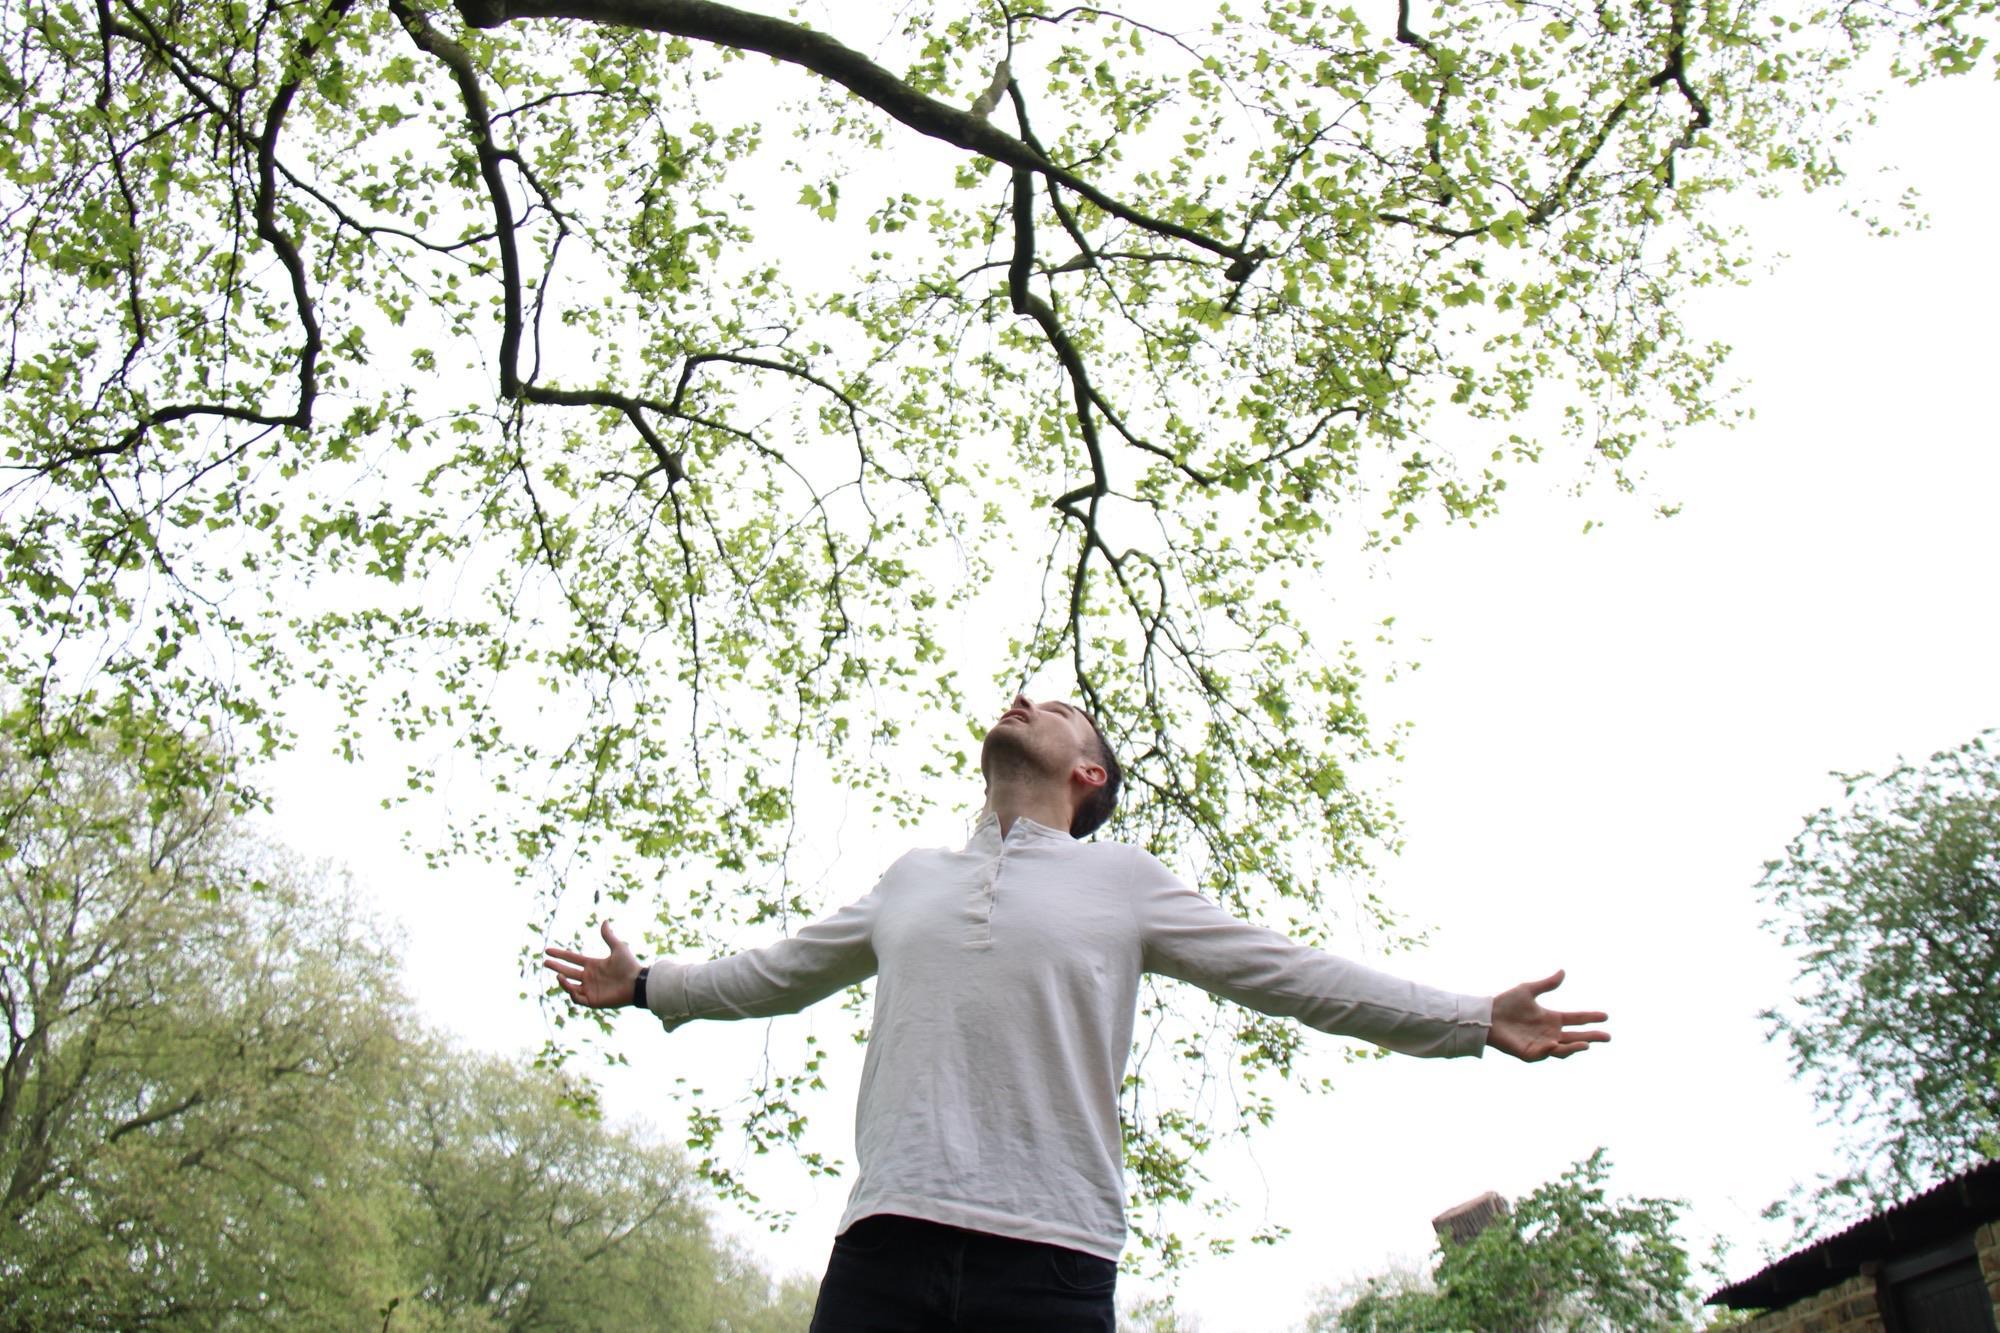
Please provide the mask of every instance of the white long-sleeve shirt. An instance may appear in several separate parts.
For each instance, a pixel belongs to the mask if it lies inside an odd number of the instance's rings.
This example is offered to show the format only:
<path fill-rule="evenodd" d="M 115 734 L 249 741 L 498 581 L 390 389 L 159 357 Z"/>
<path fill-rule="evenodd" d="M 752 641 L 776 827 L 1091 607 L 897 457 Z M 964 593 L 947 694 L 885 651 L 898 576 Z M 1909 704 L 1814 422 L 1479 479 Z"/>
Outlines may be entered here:
<path fill-rule="evenodd" d="M 695 965 L 653 964 L 646 1001 L 669 1031 L 691 1019 L 756 1017 L 792 1012 L 872 975 L 878 977 L 857 1113 L 857 1175 L 840 1229 L 874 1213 L 896 1214 L 1118 1258 L 1126 1241 L 1119 1101 L 1142 972 L 1171 975 L 1257 1010 L 1417 1056 L 1479 1055 L 1491 1021 L 1491 998 L 1454 994 L 1391 977 L 1234 918 L 1189 888 L 1146 851 L 1122 844 L 1077 842 L 1066 833 L 1017 818 L 1005 840 L 989 813 L 963 850 L 918 850 L 899 858 L 868 895 L 774 945 Z"/>

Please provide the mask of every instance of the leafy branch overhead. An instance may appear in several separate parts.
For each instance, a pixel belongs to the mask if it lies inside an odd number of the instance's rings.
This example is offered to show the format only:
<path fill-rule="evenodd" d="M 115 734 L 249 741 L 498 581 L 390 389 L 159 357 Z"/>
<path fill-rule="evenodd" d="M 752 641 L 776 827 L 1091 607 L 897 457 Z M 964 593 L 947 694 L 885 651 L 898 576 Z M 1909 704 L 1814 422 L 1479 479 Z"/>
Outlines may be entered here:
<path fill-rule="evenodd" d="M 406 0 L 8 0 L 0 5 L 0 539 L 7 688 L 58 732 L 153 712 L 279 748 L 306 734 L 392 772 L 391 801 L 460 781 L 480 794 L 431 851 L 501 859 L 550 894 L 572 881 L 660 905 L 663 944 L 699 951 L 840 894 L 799 865 L 801 803 L 836 793 L 900 820 L 973 786 L 966 718 L 1038 672 L 1096 709 L 1131 762 L 1124 835 L 1147 841 L 1228 902 L 1314 937 L 1331 924 L 1330 885 L 1392 838 L 1385 809 L 1349 779 L 1356 764 L 1389 747 L 1361 707 L 1359 654 L 1329 624 L 1327 562 L 1433 521 L 1483 517 L 1522 467 L 1551 454 L 1625 485 L 1634 453 L 1722 410 L 1718 348 L 1683 329 L 1676 307 L 1691 287 L 1735 278 L 1746 257 L 1708 208 L 1723 191 L 1833 182 L 1856 51 L 1881 45 L 1910 79 L 1972 66 L 1991 15 L 1958 8 L 1710 8 L 1681 3 L 1323 6 L 1311 0 L 1144 10 L 920 4 L 883 18 L 839 8 L 779 18 L 692 0 L 554 5 Z M 1253 1065 L 1289 1066 L 1294 1039 L 1258 1021 L 1233 1034 Z"/>

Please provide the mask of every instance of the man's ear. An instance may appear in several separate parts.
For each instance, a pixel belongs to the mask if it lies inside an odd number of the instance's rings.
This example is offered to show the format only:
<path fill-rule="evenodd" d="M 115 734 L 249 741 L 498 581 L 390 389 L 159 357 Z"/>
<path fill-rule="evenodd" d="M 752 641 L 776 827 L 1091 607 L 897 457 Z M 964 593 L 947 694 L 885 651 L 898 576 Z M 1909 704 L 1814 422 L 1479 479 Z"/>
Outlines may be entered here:
<path fill-rule="evenodd" d="M 1093 789 L 1103 786 L 1108 780 L 1108 770 L 1100 764 L 1085 760 L 1079 760 L 1072 770 L 1071 779 Z"/>

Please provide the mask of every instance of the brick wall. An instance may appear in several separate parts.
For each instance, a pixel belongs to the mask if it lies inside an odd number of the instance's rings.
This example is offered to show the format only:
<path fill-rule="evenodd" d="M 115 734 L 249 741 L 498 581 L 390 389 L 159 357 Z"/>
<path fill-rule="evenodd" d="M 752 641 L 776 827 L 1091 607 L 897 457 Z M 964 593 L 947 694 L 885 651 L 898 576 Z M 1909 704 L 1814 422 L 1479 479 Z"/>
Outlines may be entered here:
<path fill-rule="evenodd" d="M 1790 1307 L 1769 1313 L 1733 1329 L 1730 1333 L 1881 1333 L 1885 1326 L 1878 1305 L 1875 1279 L 1871 1276 L 1857 1276 Z M 2000 1252 L 1995 1252 L 1995 1262 L 2000 1265 Z"/>
<path fill-rule="evenodd" d="M 1882 1333 L 1885 1325 L 1878 1303 L 1875 1279 L 1871 1276 L 1858 1276 L 1795 1305 L 1731 1327 L 1728 1333 Z M 2000 1221 L 1983 1225 L 1975 1232 L 1974 1241 L 1982 1272 L 1996 1308 L 1996 1322 L 2000 1322 Z"/>

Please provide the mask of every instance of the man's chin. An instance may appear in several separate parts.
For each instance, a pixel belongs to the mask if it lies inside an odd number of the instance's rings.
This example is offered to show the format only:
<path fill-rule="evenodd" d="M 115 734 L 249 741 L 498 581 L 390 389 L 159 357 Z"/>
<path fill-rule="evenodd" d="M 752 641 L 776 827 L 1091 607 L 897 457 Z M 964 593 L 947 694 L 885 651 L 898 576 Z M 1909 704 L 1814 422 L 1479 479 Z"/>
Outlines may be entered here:
<path fill-rule="evenodd" d="M 982 744 L 981 757 L 981 769 L 990 776 L 993 770 L 993 761 L 996 757 L 1003 756 L 1010 761 L 1018 759 L 1024 752 L 1020 743 L 1026 734 L 1026 728 L 1019 725 L 1010 725 L 1010 719 L 1004 718 L 987 731 Z"/>

